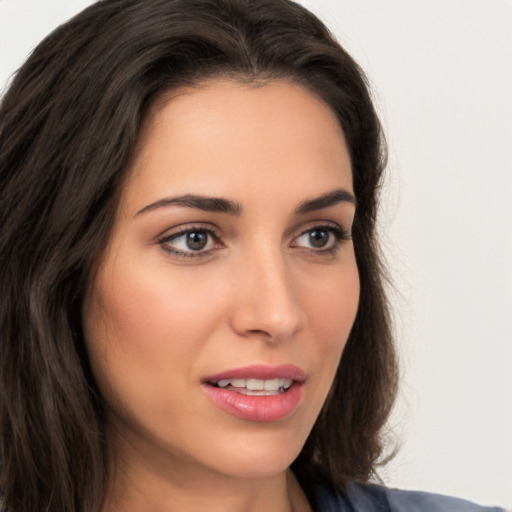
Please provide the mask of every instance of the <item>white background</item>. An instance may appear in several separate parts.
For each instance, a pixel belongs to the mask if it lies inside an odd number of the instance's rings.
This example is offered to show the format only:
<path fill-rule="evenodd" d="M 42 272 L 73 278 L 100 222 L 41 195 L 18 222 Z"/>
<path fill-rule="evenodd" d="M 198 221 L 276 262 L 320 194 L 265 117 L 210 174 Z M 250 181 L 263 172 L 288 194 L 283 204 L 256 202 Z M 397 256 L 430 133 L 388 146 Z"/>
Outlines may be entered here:
<path fill-rule="evenodd" d="M 388 486 L 421 489 L 464 497 L 485 504 L 498 504 L 512 508 L 512 5 L 511 0 L 301 0 L 303 4 L 319 15 L 369 74 L 390 145 L 390 161 L 383 201 L 382 236 L 395 288 L 393 299 L 403 369 L 401 398 L 392 424 L 403 445 L 398 455 L 382 474 Z M 84 0 L 0 0 L 0 88 L 39 40 L 54 27 L 91 2 Z"/>

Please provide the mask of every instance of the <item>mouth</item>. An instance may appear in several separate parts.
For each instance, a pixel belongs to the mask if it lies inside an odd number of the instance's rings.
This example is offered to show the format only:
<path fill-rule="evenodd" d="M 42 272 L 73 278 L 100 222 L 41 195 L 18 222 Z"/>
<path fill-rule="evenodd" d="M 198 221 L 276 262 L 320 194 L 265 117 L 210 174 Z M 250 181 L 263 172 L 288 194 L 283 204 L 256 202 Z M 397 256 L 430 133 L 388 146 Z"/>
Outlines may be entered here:
<path fill-rule="evenodd" d="M 269 422 L 283 419 L 291 415 L 297 408 L 301 400 L 304 386 L 307 376 L 301 369 L 293 365 L 283 365 L 275 367 L 260 365 L 254 365 L 226 371 L 202 380 L 203 388 L 212 401 L 221 409 L 231 415 L 247 420 Z"/>
<path fill-rule="evenodd" d="M 288 390 L 294 382 L 293 379 L 282 378 L 268 379 L 265 380 L 252 378 L 246 379 L 232 378 L 234 379 L 223 379 L 216 382 L 208 382 L 208 384 L 214 387 L 250 396 L 271 396 L 278 395 Z"/>

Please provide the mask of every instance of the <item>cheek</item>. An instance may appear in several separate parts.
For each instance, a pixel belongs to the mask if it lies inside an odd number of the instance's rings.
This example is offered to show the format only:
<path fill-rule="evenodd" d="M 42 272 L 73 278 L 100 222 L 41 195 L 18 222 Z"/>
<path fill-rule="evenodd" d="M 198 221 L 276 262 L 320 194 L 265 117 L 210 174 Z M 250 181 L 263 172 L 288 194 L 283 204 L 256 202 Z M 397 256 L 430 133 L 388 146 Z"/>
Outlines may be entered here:
<path fill-rule="evenodd" d="M 194 320 L 197 316 L 197 296 L 192 293 L 184 293 L 179 281 L 166 279 L 165 271 L 152 272 L 144 269 L 151 268 L 146 265 L 128 265 L 119 263 L 109 271 L 105 269 L 97 279 L 97 283 L 86 302 L 84 310 L 84 324 L 88 325 L 90 344 L 104 344 L 108 339 L 127 355 L 159 360 L 160 351 L 180 349 L 180 338 L 187 334 L 193 335 L 192 331 L 197 324 Z"/>
<path fill-rule="evenodd" d="M 176 357 L 169 357 L 169 350 L 179 348 L 180 344 L 172 343 L 175 333 L 172 328 L 183 314 L 175 314 L 175 318 L 170 316 L 175 309 L 173 297 L 160 282 L 160 287 L 153 286 L 151 280 L 140 272 L 126 272 L 121 275 L 113 269 L 103 272 L 97 277 L 96 284 L 86 298 L 83 311 L 84 336 L 93 373 L 105 399 L 109 402 L 124 401 L 124 397 L 144 393 L 144 388 L 158 385 L 158 376 L 164 369 L 164 362 L 173 361 Z M 173 368 L 165 368 L 170 374 Z"/>
<path fill-rule="evenodd" d="M 172 385 L 179 388 L 194 378 L 194 372 L 210 333 L 214 331 L 220 317 L 218 301 L 205 300 L 205 289 L 215 289 L 210 282 L 205 283 L 186 272 L 171 272 L 170 266 L 118 256 L 105 264 L 96 277 L 95 284 L 86 297 L 83 312 L 84 334 L 91 366 L 98 384 L 105 398 L 112 402 L 132 396 L 161 396 Z"/>
<path fill-rule="evenodd" d="M 345 272 L 337 279 L 333 279 L 329 282 L 317 293 L 309 295 L 307 308 L 309 312 L 309 321 L 312 328 L 317 334 L 317 338 L 322 341 L 325 351 L 337 351 L 341 352 L 346 342 L 356 316 L 359 300 L 359 280 L 357 269 L 354 264 L 354 270 L 350 272 Z"/>
<path fill-rule="evenodd" d="M 186 389 L 193 376 L 193 367 L 198 351 L 200 336 L 194 323 L 192 296 L 184 298 L 168 287 L 163 279 L 156 280 L 145 272 L 107 272 L 97 278 L 96 285 L 87 298 L 83 312 L 84 334 L 92 371 L 110 413 L 114 414 L 110 421 L 120 418 L 124 425 L 129 425 L 139 431 L 145 431 L 148 426 L 172 424 L 175 410 L 187 411 L 188 404 L 183 401 L 182 394 L 172 391 Z M 190 298 L 190 305 L 185 303 Z"/>
<path fill-rule="evenodd" d="M 163 319 L 167 310 L 165 297 L 159 297 L 155 290 L 149 290 L 132 278 L 118 280 L 115 287 L 109 285 L 109 281 L 101 280 L 101 285 L 95 288 L 84 309 L 84 324 L 89 348 L 91 353 L 98 352 L 122 351 L 124 358 L 130 354 L 144 359 L 161 346 L 168 335 L 162 328 L 164 324 Z M 153 351 L 148 350 L 150 344 Z"/>
<path fill-rule="evenodd" d="M 343 268 L 338 272 L 333 272 L 330 279 L 318 279 L 316 288 L 310 288 L 309 293 L 303 297 L 304 308 L 308 313 L 309 335 L 302 345 L 305 356 L 314 370 L 310 377 L 310 385 L 307 389 L 307 403 L 305 416 L 309 419 L 303 423 L 307 429 L 311 429 L 319 414 L 333 383 L 341 356 L 357 313 L 359 298 L 359 278 L 355 263 L 349 268 Z"/>
<path fill-rule="evenodd" d="M 339 363 L 358 310 L 360 286 L 357 268 L 354 261 L 353 271 L 344 273 L 336 282 L 338 286 L 326 286 L 321 300 L 311 301 L 311 316 L 312 328 L 316 331 L 318 344 L 317 351 L 321 383 L 318 387 L 322 389 L 322 403 L 323 403 L 334 380 Z"/>

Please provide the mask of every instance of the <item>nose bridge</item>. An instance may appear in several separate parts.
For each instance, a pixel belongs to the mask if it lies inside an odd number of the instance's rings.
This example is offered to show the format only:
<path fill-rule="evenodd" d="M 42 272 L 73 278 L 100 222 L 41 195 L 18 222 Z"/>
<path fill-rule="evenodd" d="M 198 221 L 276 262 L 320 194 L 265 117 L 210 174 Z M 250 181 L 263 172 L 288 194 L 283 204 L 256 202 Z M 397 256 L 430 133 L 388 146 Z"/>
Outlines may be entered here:
<path fill-rule="evenodd" d="M 252 250 L 239 266 L 237 301 L 233 318 L 235 331 L 245 335 L 258 333 L 273 341 L 281 341 L 288 338 L 303 327 L 305 318 L 301 308 L 292 273 L 285 256 L 279 248 L 261 247 Z"/>

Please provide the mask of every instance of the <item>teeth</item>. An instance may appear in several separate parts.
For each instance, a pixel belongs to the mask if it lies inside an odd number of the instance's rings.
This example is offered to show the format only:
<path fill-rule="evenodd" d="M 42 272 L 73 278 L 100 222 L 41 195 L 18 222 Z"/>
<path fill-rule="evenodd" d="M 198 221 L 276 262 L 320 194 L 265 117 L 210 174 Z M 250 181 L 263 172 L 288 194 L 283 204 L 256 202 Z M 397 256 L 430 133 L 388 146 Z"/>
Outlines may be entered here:
<path fill-rule="evenodd" d="M 224 379 L 217 382 L 218 387 L 224 388 L 230 385 L 236 388 L 245 388 L 250 391 L 278 391 L 280 388 L 285 390 L 289 388 L 293 382 L 293 379 L 276 378 L 274 379 L 265 380 L 259 379 Z"/>
<path fill-rule="evenodd" d="M 265 381 L 258 379 L 247 379 L 246 382 L 246 388 L 251 391 L 260 391 L 264 390 L 264 387 Z"/>
<path fill-rule="evenodd" d="M 282 384 L 283 379 L 279 379 L 277 378 L 275 379 L 263 381 L 264 388 L 263 389 L 265 390 L 272 391 L 276 391 L 280 388 L 284 386 Z"/>

